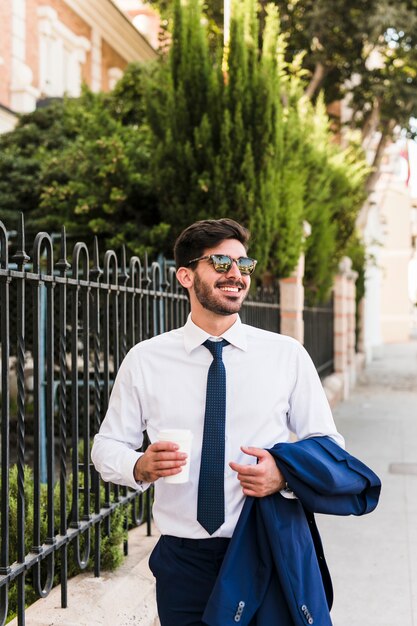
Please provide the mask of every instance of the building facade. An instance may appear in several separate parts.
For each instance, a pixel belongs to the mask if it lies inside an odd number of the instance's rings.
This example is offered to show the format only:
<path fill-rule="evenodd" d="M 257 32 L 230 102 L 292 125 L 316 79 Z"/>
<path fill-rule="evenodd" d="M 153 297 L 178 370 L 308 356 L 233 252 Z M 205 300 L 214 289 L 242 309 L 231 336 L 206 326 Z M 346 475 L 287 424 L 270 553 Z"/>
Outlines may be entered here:
<path fill-rule="evenodd" d="M 32 112 L 41 100 L 67 95 L 73 97 L 79 96 L 83 82 L 94 91 L 109 91 L 121 76 L 127 64 L 133 61 L 147 61 L 156 58 L 157 52 L 148 39 L 141 34 L 129 17 L 111 0 L 0 0 L 0 132 L 11 130 L 16 122 L 16 114 Z"/>
<path fill-rule="evenodd" d="M 365 206 L 359 219 L 359 223 L 367 249 L 367 263 L 364 325 L 365 351 L 369 360 L 378 353 L 382 343 L 408 342 L 412 334 L 413 304 L 410 294 L 410 266 L 413 256 L 413 204 L 410 181 L 407 144 L 406 140 L 401 139 L 388 146 L 385 150 L 377 183 Z"/>

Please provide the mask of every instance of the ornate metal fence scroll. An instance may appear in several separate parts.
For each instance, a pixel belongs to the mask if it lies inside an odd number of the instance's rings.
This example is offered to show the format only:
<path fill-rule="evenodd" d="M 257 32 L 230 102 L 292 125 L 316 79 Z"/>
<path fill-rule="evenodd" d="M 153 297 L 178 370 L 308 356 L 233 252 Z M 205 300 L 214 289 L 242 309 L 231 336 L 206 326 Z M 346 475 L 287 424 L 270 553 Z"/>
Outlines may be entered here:
<path fill-rule="evenodd" d="M 62 607 L 67 606 L 67 582 L 70 556 L 80 571 L 93 561 L 95 575 L 100 576 L 101 535 L 110 532 L 113 513 L 123 505 L 125 512 L 125 527 L 147 523 L 148 534 L 151 530 L 150 493 L 144 495 L 115 485 L 103 484 L 90 462 L 91 442 L 104 416 L 117 369 L 129 349 L 137 342 L 184 323 L 189 308 L 187 298 L 177 286 L 174 272 L 165 265 L 142 263 L 136 256 L 127 261 L 124 249 L 118 254 L 112 250 L 105 252 L 101 268 L 97 239 L 91 254 L 85 242 L 76 243 L 68 260 L 65 229 L 57 236 L 39 232 L 33 240 L 31 255 L 27 253 L 24 220 L 20 217 L 17 241 L 10 237 L 5 225 L 0 222 L 0 432 L 1 442 L 0 472 L 1 490 L 0 517 L 0 626 L 5 623 L 8 613 L 8 598 L 12 584 L 16 586 L 18 624 L 24 625 L 26 596 L 29 585 L 40 598 L 48 594 L 56 577 L 58 557 Z M 16 511 L 11 529 L 10 499 L 12 491 L 16 494 Z M 26 521 L 28 508 L 33 512 L 33 524 L 29 529 Z M 16 476 L 17 485 L 11 485 L 11 475 Z M 27 500 L 29 491 L 33 496 L 32 501 Z M 127 554 L 127 539 L 124 548 Z"/>

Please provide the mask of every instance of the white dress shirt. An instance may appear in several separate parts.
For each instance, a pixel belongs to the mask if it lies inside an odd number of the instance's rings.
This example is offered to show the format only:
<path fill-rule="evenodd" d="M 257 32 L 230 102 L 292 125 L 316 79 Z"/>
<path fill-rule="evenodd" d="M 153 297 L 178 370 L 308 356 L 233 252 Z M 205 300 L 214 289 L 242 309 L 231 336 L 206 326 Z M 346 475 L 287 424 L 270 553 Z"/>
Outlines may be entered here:
<path fill-rule="evenodd" d="M 131 349 L 122 363 L 114 384 L 106 416 L 94 441 L 91 459 L 104 480 L 138 489 L 145 487 L 134 480 L 133 471 L 143 440 L 143 430 L 147 431 L 150 441 L 155 443 L 157 431 L 168 428 L 190 429 L 193 434 L 189 482 L 181 484 L 166 484 L 162 478 L 155 482 L 154 520 L 161 533 L 187 538 L 208 538 L 208 533 L 197 521 L 197 498 L 205 408 L 207 376 L 213 355 L 201 344 L 211 336 L 194 324 L 189 316 L 185 326 L 139 343 Z M 229 466 L 230 460 L 243 464 L 256 463 L 256 458 L 243 453 L 239 446 L 272 447 L 275 443 L 288 441 L 292 431 L 298 439 L 327 434 L 343 447 L 343 439 L 336 429 L 328 402 L 315 367 L 303 346 L 292 338 L 242 324 L 239 317 L 234 325 L 222 335 L 229 343 L 222 351 L 226 372 L 225 485 L 225 522 L 212 537 L 231 537 L 245 499 L 236 474 Z"/>

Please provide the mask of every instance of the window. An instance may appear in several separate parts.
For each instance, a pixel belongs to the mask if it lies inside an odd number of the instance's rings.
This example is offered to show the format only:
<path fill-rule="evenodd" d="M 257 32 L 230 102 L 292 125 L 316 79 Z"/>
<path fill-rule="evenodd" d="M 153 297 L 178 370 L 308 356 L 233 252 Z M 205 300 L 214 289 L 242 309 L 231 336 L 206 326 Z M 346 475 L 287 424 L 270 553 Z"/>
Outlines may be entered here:
<path fill-rule="evenodd" d="M 65 94 L 76 98 L 80 94 L 82 79 L 82 66 L 86 60 L 86 54 L 91 48 L 90 42 L 85 38 L 75 34 L 59 20 L 55 10 L 47 6 L 38 7 L 40 44 L 39 49 L 40 90 L 43 96 L 52 97 L 61 97 Z"/>

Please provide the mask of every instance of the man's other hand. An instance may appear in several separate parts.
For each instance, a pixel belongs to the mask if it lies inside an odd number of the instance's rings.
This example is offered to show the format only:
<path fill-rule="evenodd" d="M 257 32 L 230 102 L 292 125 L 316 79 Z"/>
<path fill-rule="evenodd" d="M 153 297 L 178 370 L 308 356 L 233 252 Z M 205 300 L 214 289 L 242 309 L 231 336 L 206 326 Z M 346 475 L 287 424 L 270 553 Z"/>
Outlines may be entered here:
<path fill-rule="evenodd" d="M 243 492 L 246 496 L 259 497 L 264 497 L 283 490 L 286 486 L 285 478 L 277 466 L 274 457 L 268 452 L 262 448 L 250 447 L 243 447 L 242 445 L 241 450 L 246 454 L 257 457 L 259 463 L 255 464 L 243 465 L 230 461 L 229 466 L 237 473 L 237 477 L 241 484 Z"/>

